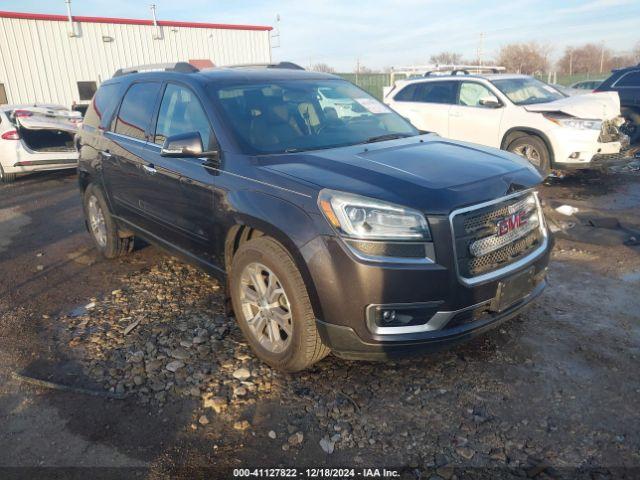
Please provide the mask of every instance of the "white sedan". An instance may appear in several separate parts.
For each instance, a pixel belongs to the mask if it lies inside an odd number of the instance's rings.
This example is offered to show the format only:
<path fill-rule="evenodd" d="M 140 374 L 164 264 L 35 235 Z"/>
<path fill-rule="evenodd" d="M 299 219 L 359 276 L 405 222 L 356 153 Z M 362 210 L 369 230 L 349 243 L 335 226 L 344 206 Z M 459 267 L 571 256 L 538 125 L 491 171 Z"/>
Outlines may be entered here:
<path fill-rule="evenodd" d="M 17 175 L 38 171 L 77 168 L 78 155 L 74 143 L 74 136 L 82 120 L 81 114 L 57 105 L 3 105 L 0 109 L 0 182 L 9 183 L 14 181 Z"/>
<path fill-rule="evenodd" d="M 384 102 L 409 120 L 419 129 L 436 133 L 444 137 L 504 149 L 525 157 L 545 176 L 553 169 L 560 170 L 594 168 L 627 161 L 619 154 L 629 139 L 617 130 L 622 123 L 619 98 L 616 92 L 594 93 L 571 97 L 567 97 L 551 86 L 527 75 L 491 74 L 487 75 L 458 75 L 427 77 L 399 82 L 385 95 Z"/>

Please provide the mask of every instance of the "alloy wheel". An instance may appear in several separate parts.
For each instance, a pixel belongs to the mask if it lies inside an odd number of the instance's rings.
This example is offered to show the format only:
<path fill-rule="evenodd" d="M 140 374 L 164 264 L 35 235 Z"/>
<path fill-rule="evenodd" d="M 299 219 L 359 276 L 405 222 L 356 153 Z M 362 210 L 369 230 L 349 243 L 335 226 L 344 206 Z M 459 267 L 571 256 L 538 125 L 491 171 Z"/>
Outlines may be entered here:
<path fill-rule="evenodd" d="M 260 263 L 254 262 L 247 265 L 242 271 L 240 285 L 240 301 L 243 315 L 251 334 L 260 345 L 271 353 L 282 353 L 291 342 L 293 325 L 290 304 L 281 282 L 271 269 Z"/>
<path fill-rule="evenodd" d="M 540 154 L 537 149 L 533 146 L 529 144 L 522 144 L 513 149 L 513 153 L 517 154 L 526 159 L 537 167 L 541 167 L 541 158 Z"/>
<path fill-rule="evenodd" d="M 90 229 L 96 241 L 100 247 L 106 247 L 107 241 L 107 232 L 104 214 L 96 196 L 92 194 L 88 202 L 87 210 Z"/>

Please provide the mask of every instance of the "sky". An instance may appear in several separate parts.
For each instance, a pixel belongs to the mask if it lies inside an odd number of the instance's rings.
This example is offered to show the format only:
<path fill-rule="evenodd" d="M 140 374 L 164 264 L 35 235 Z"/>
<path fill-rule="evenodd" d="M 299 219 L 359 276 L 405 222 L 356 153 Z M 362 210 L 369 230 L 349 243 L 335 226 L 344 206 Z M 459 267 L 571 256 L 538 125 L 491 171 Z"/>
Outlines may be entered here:
<path fill-rule="evenodd" d="M 551 46 L 552 59 L 560 57 L 565 47 L 590 42 L 604 45 L 619 53 L 629 53 L 640 38 L 640 0 L 600 0 L 570 1 L 537 0 L 483 1 L 429 0 L 270 0 L 107 0 L 72 0 L 72 11 L 76 15 L 140 18 L 151 18 L 149 4 L 156 2 L 158 19 L 208 22 L 271 25 L 279 32 L 279 39 L 274 39 L 274 60 L 290 60 L 305 66 L 324 62 L 339 71 L 353 71 L 358 63 L 376 69 L 428 63 L 429 57 L 442 51 L 455 51 L 467 58 L 476 59 L 482 33 L 482 48 L 485 61 L 495 58 L 500 46 L 512 42 L 534 41 Z M 0 0 L 0 10 L 66 14 L 64 0 Z"/>

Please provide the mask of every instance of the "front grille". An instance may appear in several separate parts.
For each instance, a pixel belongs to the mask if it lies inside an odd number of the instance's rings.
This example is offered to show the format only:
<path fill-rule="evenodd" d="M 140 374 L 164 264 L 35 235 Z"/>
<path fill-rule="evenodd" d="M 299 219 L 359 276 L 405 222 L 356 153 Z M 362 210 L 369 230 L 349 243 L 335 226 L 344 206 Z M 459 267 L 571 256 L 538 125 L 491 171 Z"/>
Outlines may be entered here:
<path fill-rule="evenodd" d="M 540 220 L 538 203 L 532 192 L 507 199 L 484 207 L 471 209 L 453 215 L 451 219 L 454 237 L 458 270 L 461 277 L 468 279 L 500 269 L 525 257 L 541 245 L 543 240 L 543 235 L 539 224 Z"/>

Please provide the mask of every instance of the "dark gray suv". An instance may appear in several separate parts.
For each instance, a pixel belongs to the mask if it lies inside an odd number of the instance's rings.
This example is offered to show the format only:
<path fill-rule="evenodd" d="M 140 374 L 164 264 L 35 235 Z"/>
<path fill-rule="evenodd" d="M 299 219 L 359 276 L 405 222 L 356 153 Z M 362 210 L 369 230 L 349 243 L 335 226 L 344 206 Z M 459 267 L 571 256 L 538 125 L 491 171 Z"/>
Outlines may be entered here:
<path fill-rule="evenodd" d="M 466 340 L 517 314 L 543 290 L 551 243 L 535 189 L 542 177 L 524 160 L 503 151 L 451 141 L 418 131 L 395 112 L 355 86 L 333 75 L 307 72 L 290 64 L 198 70 L 186 64 L 177 64 L 158 71 L 123 70 L 101 85 L 88 111 L 78 140 L 80 149 L 79 178 L 88 227 L 99 250 L 109 258 L 131 251 L 135 235 L 162 247 L 225 281 L 236 319 L 257 356 L 276 368 L 291 371 L 302 370 L 332 352 L 351 359 L 383 359 Z"/>

